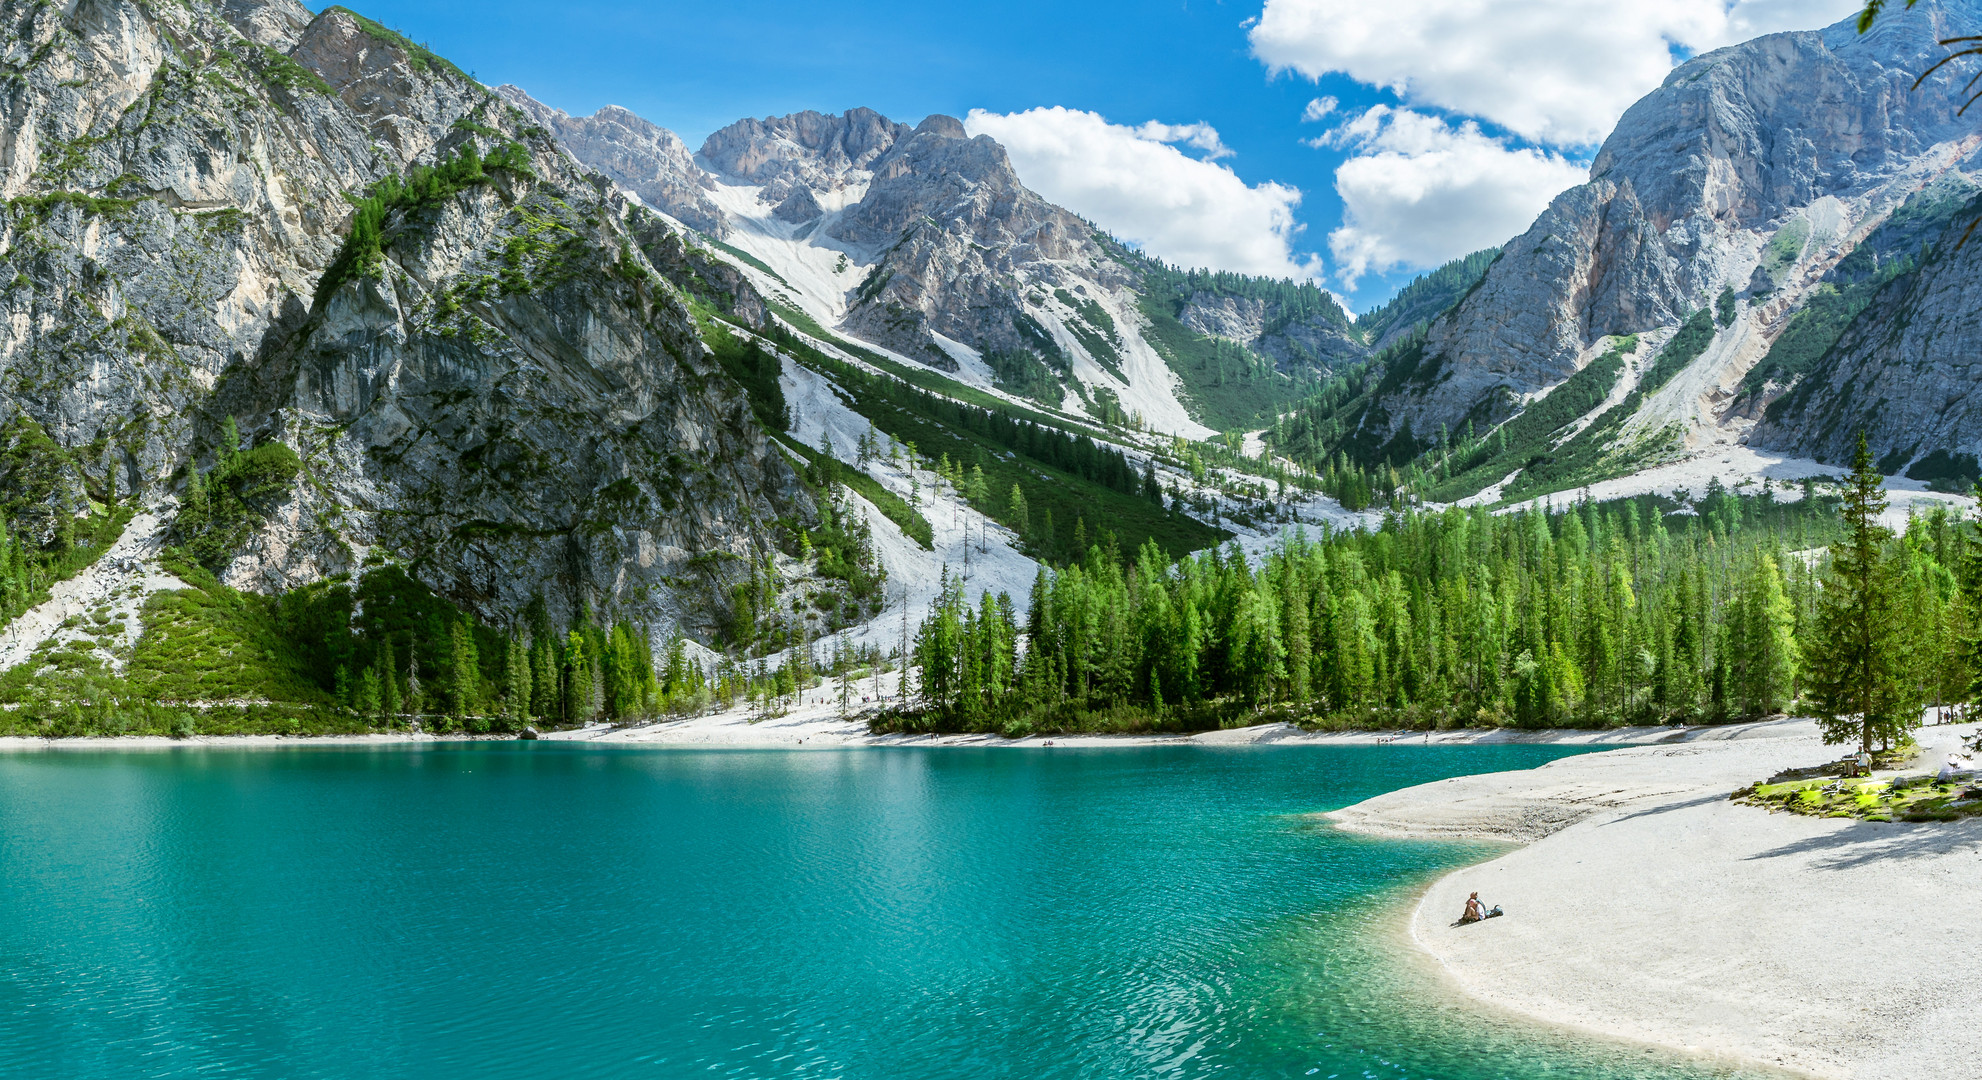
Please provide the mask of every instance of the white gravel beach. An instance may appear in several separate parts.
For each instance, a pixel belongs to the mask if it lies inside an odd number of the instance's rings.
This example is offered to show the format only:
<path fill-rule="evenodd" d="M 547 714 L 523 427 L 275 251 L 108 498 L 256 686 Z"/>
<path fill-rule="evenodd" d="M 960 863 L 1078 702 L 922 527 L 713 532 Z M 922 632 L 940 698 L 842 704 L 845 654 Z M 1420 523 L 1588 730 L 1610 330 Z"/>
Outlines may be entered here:
<path fill-rule="evenodd" d="M 1888 824 L 1777 813 L 1728 801 L 1731 790 L 1785 769 L 1836 759 L 1841 748 L 1822 746 L 1811 721 L 1782 721 L 1684 732 L 1668 742 L 1562 759 L 1533 770 L 1462 777 L 1400 790 L 1327 815 L 1342 829 L 1401 837 L 1508 840 L 1525 847 L 1449 875 L 1431 887 L 1412 916 L 1411 937 L 1441 962 L 1460 992 L 1553 1023 L 1832 1077 L 1971 1079 L 1982 1074 L 1972 1000 L 1972 916 L 1982 889 L 1982 822 Z M 1923 763 L 1936 762 L 1976 727 L 1967 723 L 1921 730 Z M 1453 926 L 1472 890 L 1507 914 L 1473 925 Z"/>

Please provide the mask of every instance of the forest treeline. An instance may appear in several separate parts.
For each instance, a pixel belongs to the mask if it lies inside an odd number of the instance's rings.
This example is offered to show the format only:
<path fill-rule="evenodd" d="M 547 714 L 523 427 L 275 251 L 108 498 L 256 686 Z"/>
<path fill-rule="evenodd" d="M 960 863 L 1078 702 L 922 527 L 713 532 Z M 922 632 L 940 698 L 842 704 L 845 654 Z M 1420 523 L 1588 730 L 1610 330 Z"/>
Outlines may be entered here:
<path fill-rule="evenodd" d="M 1772 492 L 1740 497 L 1715 486 L 1690 507 L 1655 497 L 1504 515 L 1462 509 L 1392 514 L 1378 530 L 1289 538 L 1261 559 L 1213 550 L 1172 562 L 1147 547 L 1128 562 L 1096 545 L 1082 563 L 1038 575 L 1023 619 L 1008 597 L 987 597 L 973 606 L 953 580 L 915 638 L 920 713 L 895 719 L 892 726 L 1006 731 L 1189 726 L 1215 714 L 1274 712 L 1318 722 L 1368 726 L 1494 724 L 1534 727 L 1725 721 L 1780 712 L 1800 701 L 1832 715 L 1837 732 L 1858 733 L 1853 707 L 1840 703 L 1839 642 L 1861 638 L 1861 626 L 1831 610 L 1850 590 L 1822 583 L 1838 571 L 1826 550 L 1853 536 L 1872 564 L 1886 676 L 1876 738 L 1889 741 L 1925 703 L 1965 700 L 1976 669 L 1973 625 L 1981 585 L 1975 526 L 1944 512 L 1916 518 L 1900 538 L 1851 520 L 1852 499 L 1829 495 L 1779 502 Z"/>

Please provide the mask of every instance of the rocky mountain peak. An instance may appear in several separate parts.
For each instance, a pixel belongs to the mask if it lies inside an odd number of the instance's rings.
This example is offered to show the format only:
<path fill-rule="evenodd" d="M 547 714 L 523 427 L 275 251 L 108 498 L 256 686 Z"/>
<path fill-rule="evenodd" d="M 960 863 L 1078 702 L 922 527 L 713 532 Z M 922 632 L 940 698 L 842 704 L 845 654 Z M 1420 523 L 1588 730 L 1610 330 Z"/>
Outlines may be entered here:
<path fill-rule="evenodd" d="M 1392 395 L 1384 407 L 1391 433 L 1409 422 L 1419 432 L 1503 419 L 1521 401 L 1560 382 L 1593 358 L 1603 338 L 1676 326 L 1728 289 L 1747 289 L 1772 234 L 1816 204 L 1826 240 L 1815 247 L 1836 257 L 1906 196 L 1955 163 L 1973 126 L 1955 118 L 1962 76 L 1947 68 L 1916 91 L 1912 81 L 1943 54 L 1940 36 L 1982 31 L 1982 11 L 1973 0 L 1928 0 L 1861 39 L 1848 21 L 1826 31 L 1773 34 L 1696 57 L 1675 69 L 1660 87 L 1630 108 L 1595 158 L 1590 181 L 1559 196 L 1524 235 L 1510 241 L 1479 287 L 1430 331 L 1419 385 Z M 1930 165 L 1934 147 L 1951 148 Z"/>
<path fill-rule="evenodd" d="M 553 134 L 568 151 L 591 168 L 597 169 L 652 207 L 718 240 L 728 235 L 729 223 L 707 194 L 714 181 L 697 166 L 687 145 L 673 132 L 618 106 L 606 105 L 589 117 L 576 117 L 538 101 L 516 85 L 496 86 L 495 92 Z"/>
<path fill-rule="evenodd" d="M 403 35 L 342 7 L 314 16 L 288 0 L 190 0 L 168 5 L 99 0 L 76 22 L 49 5 L 15 4 L 0 22 L 0 48 L 19 64 L 0 114 L 9 137 L 0 265 L 10 317 L 0 322 L 0 385 L 14 441 L 59 465 L 0 475 L 0 494 L 59 508 L 134 499 L 176 521 L 174 539 L 229 585 L 278 592 L 382 560 L 407 564 L 426 585 L 492 619 L 508 620 L 538 596 L 561 618 L 590 604 L 655 631 L 708 634 L 722 618 L 730 573 L 766 552 L 769 520 L 810 520 L 811 498 L 697 337 L 693 320 L 635 241 L 640 210 L 563 152 L 550 126 Z M 681 143 L 620 109 L 591 119 L 692 170 Z M 217 502 L 237 453 L 253 447 L 263 465 L 251 498 Z"/>
<path fill-rule="evenodd" d="M 855 108 L 838 115 L 807 111 L 777 117 L 741 120 L 708 136 L 698 155 L 712 170 L 745 183 L 766 185 L 766 201 L 778 203 L 795 187 L 806 186 L 818 191 L 830 191 L 863 182 L 871 165 L 913 130 L 868 108 Z"/>
<path fill-rule="evenodd" d="M 968 137 L 962 122 L 956 118 L 941 114 L 930 114 L 914 129 L 917 134 L 927 133 L 950 138 L 962 139 Z"/>

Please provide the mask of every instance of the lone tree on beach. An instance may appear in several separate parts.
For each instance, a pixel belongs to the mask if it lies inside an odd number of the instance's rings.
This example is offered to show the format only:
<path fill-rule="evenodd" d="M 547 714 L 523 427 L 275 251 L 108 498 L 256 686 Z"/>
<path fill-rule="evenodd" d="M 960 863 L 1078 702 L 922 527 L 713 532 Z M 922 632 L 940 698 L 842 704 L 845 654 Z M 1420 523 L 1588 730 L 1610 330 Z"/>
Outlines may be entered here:
<path fill-rule="evenodd" d="M 1810 697 L 1826 742 L 1848 742 L 1856 734 L 1862 750 L 1871 751 L 1875 737 L 1888 746 L 1918 724 L 1923 705 L 1918 680 L 1911 677 L 1911 633 L 1900 604 L 1896 567 L 1887 549 L 1893 534 L 1878 522 L 1887 502 L 1865 436 L 1861 431 L 1841 511 L 1847 536 L 1832 549 L 1830 566 L 1817 602 L 1816 638 L 1810 656 Z"/>

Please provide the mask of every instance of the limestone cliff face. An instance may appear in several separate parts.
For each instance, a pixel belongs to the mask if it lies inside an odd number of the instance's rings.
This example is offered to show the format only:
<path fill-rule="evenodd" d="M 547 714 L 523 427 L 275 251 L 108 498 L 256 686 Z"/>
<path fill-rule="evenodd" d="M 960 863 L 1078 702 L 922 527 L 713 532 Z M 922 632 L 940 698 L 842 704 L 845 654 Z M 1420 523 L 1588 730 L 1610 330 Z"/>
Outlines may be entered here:
<path fill-rule="evenodd" d="M 1982 449 L 1982 327 L 1982 242 L 1957 246 L 1972 211 L 1939 237 L 1925 266 L 1890 283 L 1850 325 L 1820 365 L 1770 407 L 1753 441 L 1841 465 L 1849 462 L 1861 430 L 1884 468 L 1896 471 L 1912 466 L 1921 479 L 1973 478 Z M 1938 459 L 1941 467 L 1918 468 L 1924 459 Z"/>
<path fill-rule="evenodd" d="M 1982 14 L 1972 0 L 1929 0 L 1860 37 L 1848 20 L 1825 31 L 1775 34 L 1697 57 L 1675 69 L 1661 87 L 1629 109 L 1594 161 L 1589 183 L 1561 194 L 1525 234 L 1510 241 L 1480 286 L 1431 330 L 1424 354 L 1436 360 L 1436 377 L 1419 389 L 1394 393 L 1384 404 L 1392 431 L 1409 421 L 1421 432 L 1468 418 L 1500 420 L 1514 399 L 1553 386 L 1589 361 L 1600 338 L 1676 325 L 1729 287 L 1752 295 L 1770 291 L 1755 275 L 1771 238 L 1792 221 L 1818 219 L 1807 260 L 1835 260 L 1906 197 L 1968 153 L 1973 124 L 1955 117 L 1962 74 L 1946 69 L 1915 92 L 1912 81 L 1945 53 L 1936 39 L 1982 30 Z M 1778 307 L 1799 297 L 1778 295 Z"/>
<path fill-rule="evenodd" d="M 1098 293 L 1121 289 L 1133 281 L 1126 268 L 1107 257 L 1089 225 L 1020 185 L 1003 148 L 989 137 L 968 138 L 953 117 L 929 118 L 877 160 L 865 196 L 825 227 L 832 237 L 882 251 L 857 292 L 845 323 L 861 335 L 911 354 L 929 351 L 930 333 L 940 334 L 988 352 L 1027 348 L 1022 288 L 1029 285 L 1047 289 L 1078 286 Z"/>
<path fill-rule="evenodd" d="M 763 185 L 762 201 L 776 206 L 800 188 L 816 192 L 834 192 L 862 185 L 870 175 L 873 162 L 892 148 L 910 129 L 869 109 L 855 108 L 840 116 L 807 111 L 780 117 L 741 120 L 709 136 L 700 150 L 700 157 L 718 172 L 751 184 Z"/>
<path fill-rule="evenodd" d="M 1294 316 L 1268 300 L 1217 294 L 1199 289 L 1188 299 L 1178 317 L 1181 324 L 1195 332 L 1240 343 L 1273 360 L 1282 370 L 1327 372 L 1368 357 L 1370 348 L 1346 320 Z"/>
<path fill-rule="evenodd" d="M 912 129 L 864 108 L 838 116 L 806 113 L 738 122 L 709 136 L 699 159 L 734 182 L 762 186 L 758 196 L 783 222 L 807 228 L 859 255 L 867 268 L 845 298 L 845 327 L 852 333 L 937 366 L 955 367 L 931 336 L 936 333 L 985 351 L 1022 348 L 1020 282 L 1120 286 L 1127 274 L 1105 257 L 1089 226 L 1021 185 L 1003 148 L 989 137 L 970 138 L 955 117 L 931 116 Z"/>
<path fill-rule="evenodd" d="M 0 398 L 14 417 L 33 421 L 80 463 L 78 482 L 99 497 L 132 493 L 159 504 L 210 461 L 223 420 L 232 415 L 251 441 L 287 441 L 306 465 L 291 496 L 223 572 L 233 584 L 275 590 L 353 567 L 371 555 L 408 559 L 422 579 L 493 617 L 507 616 L 538 592 L 559 612 L 585 602 L 656 625 L 705 629 L 717 619 L 725 575 L 768 543 L 770 519 L 813 512 L 795 474 L 750 422 L 742 396 L 708 361 L 681 302 L 634 242 L 626 205 L 603 177 L 581 171 L 545 129 L 440 58 L 341 8 L 314 16 L 292 0 L 196 0 L 170 5 L 91 0 L 64 7 L 0 1 L 0 56 L 11 72 L 0 106 L 0 271 L 10 315 L 0 326 Z M 387 215 L 378 259 L 324 286 L 353 214 L 346 195 L 469 149 L 510 162 L 443 196 L 401 203 Z"/>
<path fill-rule="evenodd" d="M 692 152 L 676 134 L 617 106 L 605 106 L 589 117 L 574 117 L 535 100 L 519 87 L 505 85 L 494 88 L 497 94 L 520 109 L 533 122 L 548 129 L 560 145 L 586 166 L 599 171 L 634 193 L 648 205 L 711 237 L 722 240 L 730 228 L 720 209 L 709 199 L 710 178 L 695 165 Z"/>

